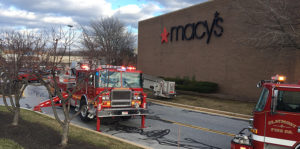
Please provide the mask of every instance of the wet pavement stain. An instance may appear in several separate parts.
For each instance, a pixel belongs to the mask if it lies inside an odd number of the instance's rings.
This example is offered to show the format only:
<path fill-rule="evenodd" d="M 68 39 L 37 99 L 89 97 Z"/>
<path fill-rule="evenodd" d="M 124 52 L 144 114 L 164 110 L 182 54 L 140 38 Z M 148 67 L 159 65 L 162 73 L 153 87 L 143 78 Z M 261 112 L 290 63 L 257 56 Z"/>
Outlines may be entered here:
<path fill-rule="evenodd" d="M 158 142 L 158 144 L 163 145 L 178 147 L 180 147 L 188 149 L 222 149 L 217 147 L 206 144 L 191 138 L 183 138 L 183 141 L 174 140 L 166 138 L 166 136 L 172 131 L 169 129 L 156 130 L 144 131 L 143 129 L 135 127 L 128 126 L 117 123 L 115 123 L 113 127 L 111 127 L 107 130 L 104 132 L 117 131 L 111 135 L 115 135 L 121 133 L 136 133 L 146 137 L 148 138 L 142 140 L 153 140 Z"/>

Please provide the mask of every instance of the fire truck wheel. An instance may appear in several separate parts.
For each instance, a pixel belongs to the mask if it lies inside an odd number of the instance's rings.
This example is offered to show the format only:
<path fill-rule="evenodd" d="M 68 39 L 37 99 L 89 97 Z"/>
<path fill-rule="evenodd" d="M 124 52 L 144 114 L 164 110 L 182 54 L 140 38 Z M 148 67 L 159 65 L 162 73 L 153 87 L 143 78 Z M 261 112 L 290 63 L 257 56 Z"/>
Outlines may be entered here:
<path fill-rule="evenodd" d="M 81 119 L 81 120 L 86 122 L 91 120 L 88 116 L 88 107 L 84 105 L 87 105 L 85 100 L 83 98 L 80 103 L 80 110 L 81 108 L 81 107 L 85 106 L 84 109 L 83 108 L 79 115 Z"/>
<path fill-rule="evenodd" d="M 300 144 L 299 144 L 294 148 L 296 149 L 300 149 Z"/>

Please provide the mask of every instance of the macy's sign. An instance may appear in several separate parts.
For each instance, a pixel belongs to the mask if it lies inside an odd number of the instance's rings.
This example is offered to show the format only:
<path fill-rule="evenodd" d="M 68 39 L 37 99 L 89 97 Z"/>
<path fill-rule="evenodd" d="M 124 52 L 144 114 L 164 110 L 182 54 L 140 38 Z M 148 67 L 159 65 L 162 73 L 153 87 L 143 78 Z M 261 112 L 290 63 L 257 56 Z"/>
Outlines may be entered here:
<path fill-rule="evenodd" d="M 224 30 L 222 26 L 220 25 L 220 21 L 221 23 L 223 22 L 223 18 L 220 17 L 218 12 L 216 10 L 212 24 L 209 27 L 207 20 L 203 21 L 199 21 L 195 23 L 189 23 L 184 26 L 180 25 L 171 27 L 171 31 L 170 29 L 171 35 L 167 30 L 165 26 L 164 29 L 162 33 L 161 34 L 161 43 L 167 43 L 169 34 L 170 34 L 170 41 L 173 42 L 173 40 L 179 41 L 178 40 L 180 37 L 182 41 L 187 40 L 192 40 L 197 39 L 202 40 L 205 36 L 207 45 L 210 41 L 211 37 L 213 34 L 217 37 L 223 36 L 222 35 Z M 204 31 L 200 33 L 199 34 L 198 29 L 204 29 Z M 188 30 L 191 30 L 191 32 L 188 32 Z M 179 34 L 181 31 L 181 37 L 180 34 Z"/>

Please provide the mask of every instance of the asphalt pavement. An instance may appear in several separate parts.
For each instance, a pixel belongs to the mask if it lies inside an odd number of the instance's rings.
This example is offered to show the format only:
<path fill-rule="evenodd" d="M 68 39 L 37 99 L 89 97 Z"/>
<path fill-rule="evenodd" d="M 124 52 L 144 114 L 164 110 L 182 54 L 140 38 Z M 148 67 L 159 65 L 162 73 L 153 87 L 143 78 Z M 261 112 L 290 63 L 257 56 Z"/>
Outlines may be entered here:
<path fill-rule="evenodd" d="M 243 128 L 248 127 L 248 121 L 207 114 L 188 110 L 180 108 L 165 106 L 149 102 L 148 107 L 151 114 L 146 117 L 146 128 L 141 130 L 140 125 L 141 121 L 140 117 L 135 117 L 127 121 L 120 121 L 116 119 L 104 120 L 101 121 L 101 131 L 104 133 L 110 134 L 130 141 L 157 149 L 171 149 L 175 148 L 198 149 L 226 149 L 230 148 L 230 143 L 232 136 L 237 133 Z M 21 101 L 21 106 L 29 109 L 33 109 L 33 107 L 42 101 L 47 99 L 48 95 L 46 89 L 40 86 L 28 86 L 25 91 L 24 97 Z M 96 129 L 96 121 L 91 121 L 87 123 L 82 122 L 78 115 L 72 122 L 72 123 L 94 130 Z M 42 112 L 53 116 L 52 107 L 47 108 L 42 108 Z M 63 117 L 60 107 L 57 107 L 60 117 Z M 70 114 L 73 115 L 75 111 L 71 110 Z M 0 100 L 0 104 L 4 104 L 2 100 Z"/>

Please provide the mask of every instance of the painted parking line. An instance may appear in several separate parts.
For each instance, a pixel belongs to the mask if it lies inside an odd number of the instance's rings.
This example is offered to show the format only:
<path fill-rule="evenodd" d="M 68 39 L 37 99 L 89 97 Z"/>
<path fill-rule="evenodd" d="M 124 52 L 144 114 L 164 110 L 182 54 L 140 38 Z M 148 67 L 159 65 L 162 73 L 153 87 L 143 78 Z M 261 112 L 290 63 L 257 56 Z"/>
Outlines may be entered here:
<path fill-rule="evenodd" d="M 163 119 L 161 119 L 161 120 L 169 122 L 177 125 L 186 127 L 195 129 L 208 132 L 217 134 L 224 135 L 232 137 L 236 136 L 235 135 L 235 134 L 230 133 L 226 132 L 224 132 L 216 130 L 211 129 L 198 126 L 190 125 L 191 124 L 186 124 L 174 121 Z"/>

